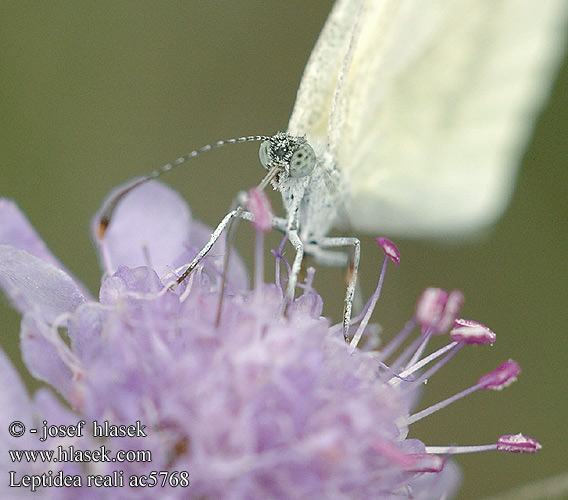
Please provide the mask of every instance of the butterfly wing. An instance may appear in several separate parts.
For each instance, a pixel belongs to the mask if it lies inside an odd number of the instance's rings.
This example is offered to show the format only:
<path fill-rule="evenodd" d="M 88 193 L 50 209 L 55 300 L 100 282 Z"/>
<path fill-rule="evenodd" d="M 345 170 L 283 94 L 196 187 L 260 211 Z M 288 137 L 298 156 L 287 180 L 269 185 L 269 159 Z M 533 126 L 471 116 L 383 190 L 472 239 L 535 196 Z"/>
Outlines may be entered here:
<path fill-rule="evenodd" d="M 360 14 L 361 0 L 339 0 L 335 4 L 321 32 L 307 64 L 298 90 L 297 97 L 287 130 L 292 135 L 307 135 L 309 140 L 314 139 L 324 142 L 327 136 L 331 103 L 337 88 L 337 84 L 353 33 L 353 29 Z"/>
<path fill-rule="evenodd" d="M 452 235 L 474 231 L 494 221 L 504 210 L 512 191 L 516 169 L 537 113 L 546 97 L 557 62 L 562 52 L 568 3 L 563 0 L 470 0 L 392 0 L 361 3 L 342 0 L 334 8 L 309 61 L 291 121 L 295 128 L 305 132 L 319 136 L 327 124 L 330 149 L 348 184 L 348 211 L 355 228 L 365 231 L 418 236 Z M 340 31 L 339 43 L 330 37 Z"/>

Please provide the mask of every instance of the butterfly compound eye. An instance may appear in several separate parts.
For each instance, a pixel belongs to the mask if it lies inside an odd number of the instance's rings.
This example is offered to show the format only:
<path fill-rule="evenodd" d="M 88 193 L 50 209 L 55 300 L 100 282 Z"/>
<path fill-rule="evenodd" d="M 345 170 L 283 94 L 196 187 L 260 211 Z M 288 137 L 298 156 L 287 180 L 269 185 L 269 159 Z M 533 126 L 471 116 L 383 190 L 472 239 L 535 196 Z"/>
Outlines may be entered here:
<path fill-rule="evenodd" d="M 270 141 L 266 140 L 261 143 L 259 150 L 259 158 L 262 165 L 265 169 L 268 169 L 271 161 L 270 151 L 270 147 L 271 147 Z"/>
<path fill-rule="evenodd" d="M 290 161 L 290 176 L 294 178 L 301 178 L 310 174 L 314 169 L 316 162 L 316 156 L 314 150 L 309 144 L 305 143 L 294 152 Z"/>

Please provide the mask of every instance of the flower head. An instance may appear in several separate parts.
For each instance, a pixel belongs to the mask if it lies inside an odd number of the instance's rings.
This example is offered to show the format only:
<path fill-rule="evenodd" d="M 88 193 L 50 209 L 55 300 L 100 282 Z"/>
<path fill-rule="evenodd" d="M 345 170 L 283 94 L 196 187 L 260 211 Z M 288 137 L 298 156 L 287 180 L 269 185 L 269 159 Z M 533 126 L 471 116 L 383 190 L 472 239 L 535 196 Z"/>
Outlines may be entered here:
<path fill-rule="evenodd" d="M 460 451 L 455 447 L 433 448 L 408 437 L 409 424 L 446 405 L 412 414 L 412 406 L 423 382 L 468 343 L 483 343 L 476 334 L 468 335 L 467 328 L 483 330 L 478 322 L 456 321 L 456 339 L 434 353 L 423 357 L 430 335 L 447 331 L 458 314 L 462 294 L 430 293 L 428 303 L 380 353 L 370 350 L 368 319 L 378 297 L 379 289 L 352 328 L 353 343 L 345 343 L 340 325 L 332 326 L 322 315 L 322 301 L 307 281 L 301 296 L 288 305 L 279 283 L 267 284 L 258 278 L 252 291 L 242 263 L 234 253 L 223 275 L 224 242 L 220 240 L 187 280 L 178 285 L 175 280 L 207 240 L 210 231 L 194 220 L 178 194 L 154 181 L 131 192 L 121 203 L 98 249 L 105 272 L 98 299 L 93 298 L 50 253 L 13 203 L 0 200 L 0 286 L 23 316 L 21 331 L 22 356 L 30 372 L 58 392 L 65 404 L 44 388 L 30 398 L 6 357 L 0 354 L 0 378 L 3 386 L 0 425 L 4 430 L 17 419 L 28 429 L 76 424 L 83 420 L 89 430 L 81 436 L 54 436 L 42 441 L 27 431 L 21 438 L 0 434 L 3 450 L 40 449 L 49 452 L 106 449 L 110 458 L 126 450 L 131 460 L 116 462 L 83 460 L 19 464 L 2 456 L 2 469 L 15 471 L 15 477 L 33 473 L 48 483 L 56 472 L 83 482 L 62 489 L 39 486 L 34 498 L 208 498 L 214 499 L 397 498 L 432 499 L 451 496 L 459 481 L 459 471 L 446 455 Z M 506 436 L 492 448 L 515 452 L 538 449 L 535 439 Z M 123 486 L 87 488 L 88 476 L 116 478 L 122 474 Z M 93 435 L 93 422 L 115 429 L 133 429 L 134 436 Z M 418 339 L 393 358 L 417 325 L 422 329 Z M 506 386 L 519 371 L 512 369 L 499 371 L 500 386 Z M 378 244 L 398 263 L 398 249 L 383 238 Z M 269 212 L 257 193 L 250 194 L 260 216 Z M 137 480 L 153 481 L 159 481 L 159 492 L 136 484 Z M 14 490 L 1 483 L 0 497 L 14 498 Z M 470 392 L 494 386 L 485 376 Z M 169 471 L 164 485 L 151 471 Z M 368 338 L 365 350 L 357 347 L 361 338 Z"/>

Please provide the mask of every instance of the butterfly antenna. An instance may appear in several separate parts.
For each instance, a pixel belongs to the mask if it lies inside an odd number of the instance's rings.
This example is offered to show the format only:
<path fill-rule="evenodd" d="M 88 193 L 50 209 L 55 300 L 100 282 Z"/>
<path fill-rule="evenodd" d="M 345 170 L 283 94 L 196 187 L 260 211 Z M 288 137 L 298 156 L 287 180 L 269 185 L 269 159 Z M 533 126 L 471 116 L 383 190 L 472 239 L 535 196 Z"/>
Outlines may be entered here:
<path fill-rule="evenodd" d="M 198 149 L 192 151 L 186 155 L 180 157 L 174 161 L 163 166 L 155 170 L 149 174 L 137 180 L 128 186 L 117 192 L 107 203 L 103 210 L 98 222 L 98 235 L 99 239 L 103 238 L 111 222 L 114 213 L 119 203 L 127 194 L 141 185 L 151 180 L 155 179 L 205 152 L 231 144 L 268 140 L 268 136 L 246 136 L 219 141 L 215 143 L 206 145 Z"/>

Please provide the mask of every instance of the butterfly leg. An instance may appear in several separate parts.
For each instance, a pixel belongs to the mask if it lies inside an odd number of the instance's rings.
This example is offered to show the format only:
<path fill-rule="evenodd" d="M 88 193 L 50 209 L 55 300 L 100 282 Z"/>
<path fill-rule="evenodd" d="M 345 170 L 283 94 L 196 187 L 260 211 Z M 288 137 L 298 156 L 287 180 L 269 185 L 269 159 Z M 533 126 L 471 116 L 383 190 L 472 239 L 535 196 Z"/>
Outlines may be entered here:
<path fill-rule="evenodd" d="M 288 219 L 277 217 L 272 217 L 271 225 L 275 229 L 287 235 L 289 241 L 295 249 L 296 252 L 289 276 L 286 292 L 286 296 L 290 301 L 294 299 L 295 293 L 295 289 L 300 272 L 303 259 L 305 253 L 304 244 L 299 235 L 297 228 L 295 216 Z M 252 221 L 252 216 L 250 212 L 246 212 L 241 215 L 242 219 Z"/>
<path fill-rule="evenodd" d="M 299 235 L 299 202 L 300 198 L 299 196 L 293 204 L 289 207 L 286 228 L 286 232 L 288 239 L 296 251 L 289 277 L 286 294 L 289 301 L 293 301 L 295 294 L 295 289 L 300 272 L 304 254 L 304 244 Z"/>
<path fill-rule="evenodd" d="M 314 257 L 319 261 L 326 264 L 336 264 L 339 262 L 348 264 L 349 278 L 344 301 L 343 322 L 343 334 L 346 341 L 349 341 L 349 328 L 351 320 L 354 299 L 357 283 L 357 277 L 360 260 L 360 255 L 361 251 L 359 239 L 354 237 L 326 237 L 314 241 L 315 248 L 319 250 L 314 252 Z M 352 247 L 352 253 L 346 256 L 344 253 L 332 255 L 332 252 L 323 252 L 318 249 L 326 249 L 344 247 L 347 246 Z"/>
<path fill-rule="evenodd" d="M 313 258 L 317 264 L 329 267 L 346 267 L 350 260 L 347 252 L 323 249 L 320 245 L 319 240 L 317 244 L 313 243 L 306 244 L 305 253 Z"/>
<path fill-rule="evenodd" d="M 208 241 L 195 257 L 180 277 L 176 280 L 178 284 L 184 281 L 187 277 L 208 253 L 229 225 L 235 218 L 239 217 L 245 220 L 252 221 L 253 218 L 251 213 L 243 209 L 242 205 L 241 205 L 227 213 L 212 233 Z M 287 220 L 279 217 L 272 217 L 272 226 L 279 231 L 286 232 Z"/>
<path fill-rule="evenodd" d="M 177 284 L 182 283 L 209 252 L 213 246 L 227 228 L 227 227 L 235 217 L 239 217 L 251 219 L 250 214 L 243 209 L 241 205 L 235 209 L 231 210 L 221 221 L 212 233 L 208 241 L 195 257 L 189 265 L 177 280 Z"/>
<path fill-rule="evenodd" d="M 299 275 L 304 254 L 304 245 L 299 236 L 297 229 L 287 229 L 287 235 L 290 242 L 294 247 L 296 252 L 289 277 L 287 289 L 287 296 L 290 300 L 294 299 L 295 292 L 298 276 Z"/>

